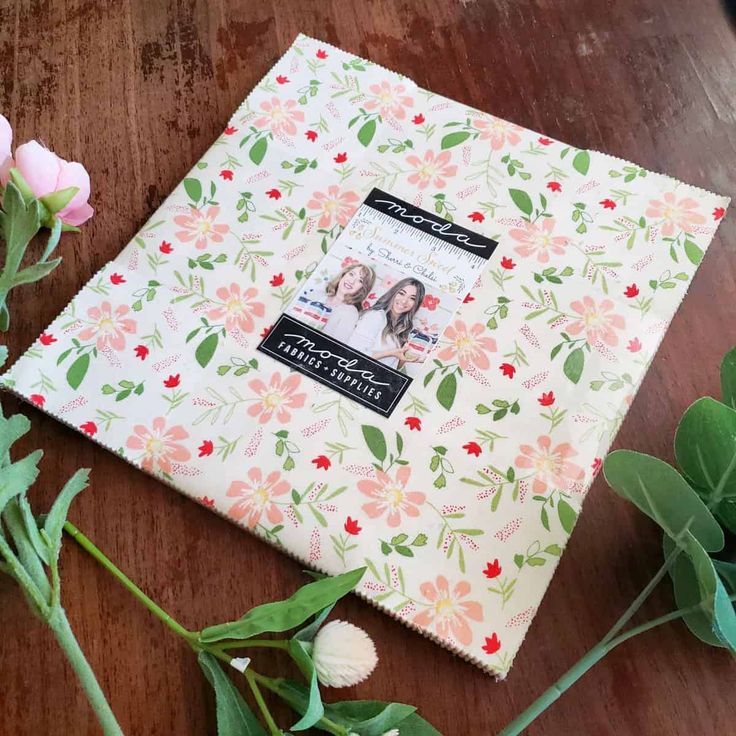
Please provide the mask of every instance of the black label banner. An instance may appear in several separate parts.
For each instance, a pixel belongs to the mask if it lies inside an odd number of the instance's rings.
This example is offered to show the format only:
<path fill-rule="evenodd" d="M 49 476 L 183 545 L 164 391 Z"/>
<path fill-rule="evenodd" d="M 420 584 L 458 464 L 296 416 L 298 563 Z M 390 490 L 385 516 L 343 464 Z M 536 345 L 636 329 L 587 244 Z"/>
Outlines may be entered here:
<path fill-rule="evenodd" d="M 263 352 L 336 391 L 388 417 L 405 392 L 411 380 L 409 376 L 385 365 L 310 327 L 283 313 L 257 348 Z"/>

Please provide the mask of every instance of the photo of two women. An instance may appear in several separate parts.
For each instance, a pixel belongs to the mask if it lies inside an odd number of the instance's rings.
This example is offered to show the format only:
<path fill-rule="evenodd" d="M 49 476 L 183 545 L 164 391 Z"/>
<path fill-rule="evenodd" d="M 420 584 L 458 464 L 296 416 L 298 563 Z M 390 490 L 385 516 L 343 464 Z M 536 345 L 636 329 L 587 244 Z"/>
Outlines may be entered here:
<path fill-rule="evenodd" d="M 426 288 L 423 282 L 413 277 L 395 278 L 393 274 L 378 273 L 380 267 L 348 259 L 339 271 L 326 280 L 315 273 L 304 291 L 299 295 L 289 311 L 299 319 L 313 325 L 332 338 L 392 368 L 400 370 L 407 364 L 423 362 L 436 341 L 437 333 L 427 333 L 427 320 L 417 320 L 416 314 L 425 303 Z"/>

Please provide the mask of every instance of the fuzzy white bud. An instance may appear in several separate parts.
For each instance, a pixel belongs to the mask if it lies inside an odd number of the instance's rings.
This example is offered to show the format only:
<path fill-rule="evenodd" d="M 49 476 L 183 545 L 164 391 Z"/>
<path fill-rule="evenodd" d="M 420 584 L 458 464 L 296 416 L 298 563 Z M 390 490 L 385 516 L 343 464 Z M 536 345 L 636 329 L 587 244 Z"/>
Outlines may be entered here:
<path fill-rule="evenodd" d="M 312 656 L 319 681 L 325 686 L 334 687 L 348 687 L 364 681 L 375 669 L 378 659 L 373 641 L 364 630 L 348 622 L 334 620 L 325 625 L 317 634 L 313 642 Z"/>

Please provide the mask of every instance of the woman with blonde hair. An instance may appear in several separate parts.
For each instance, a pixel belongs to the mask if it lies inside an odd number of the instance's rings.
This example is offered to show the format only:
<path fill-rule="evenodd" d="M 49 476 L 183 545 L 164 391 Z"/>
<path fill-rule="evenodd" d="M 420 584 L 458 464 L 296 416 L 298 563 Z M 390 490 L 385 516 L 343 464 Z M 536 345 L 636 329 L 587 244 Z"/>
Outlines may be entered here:
<path fill-rule="evenodd" d="M 375 279 L 375 272 L 371 267 L 361 263 L 353 263 L 347 265 L 325 285 L 325 304 L 330 310 L 322 332 L 345 344 L 355 328 L 362 310 L 364 301 L 372 289 Z"/>
<path fill-rule="evenodd" d="M 372 307 L 362 314 L 354 331 L 348 342 L 349 346 L 393 368 L 400 368 L 405 362 L 418 362 L 407 355 L 409 337 L 413 327 L 413 320 L 425 297 L 425 288 L 422 282 L 414 278 L 404 278 L 396 283 L 381 296 Z"/>

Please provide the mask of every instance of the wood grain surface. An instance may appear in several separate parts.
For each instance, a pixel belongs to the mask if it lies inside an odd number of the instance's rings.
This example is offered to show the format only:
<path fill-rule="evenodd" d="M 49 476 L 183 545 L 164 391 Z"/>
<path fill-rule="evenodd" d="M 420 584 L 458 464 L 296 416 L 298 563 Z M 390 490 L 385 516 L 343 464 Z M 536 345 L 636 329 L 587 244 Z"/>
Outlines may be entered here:
<path fill-rule="evenodd" d="M 96 215 L 80 235 L 63 238 L 63 264 L 45 281 L 18 289 L 11 299 L 10 357 L 15 360 L 97 269 L 113 258 L 222 130 L 232 111 L 302 30 L 409 76 L 424 87 L 582 147 L 599 149 L 723 194 L 734 194 L 736 179 L 736 40 L 728 9 L 714 0 L 504 0 L 401 2 L 397 0 L 207 0 L 0 1 L 0 110 L 11 120 L 19 140 L 36 137 L 67 158 L 83 161 L 91 173 Z M 495 733 L 600 638 L 660 564 L 660 537 L 653 525 L 596 481 L 568 549 L 508 679 L 501 684 L 355 598 L 344 601 L 336 612 L 368 630 L 378 644 L 381 660 L 376 674 L 362 687 L 326 696 L 389 699 L 411 702 L 447 736 Z M 191 629 L 235 617 L 252 604 L 287 595 L 303 580 L 299 565 L 36 410 L 23 406 L 34 426 L 23 447 L 47 450 L 34 502 L 44 507 L 76 467 L 92 467 L 92 487 L 76 503 L 70 517 L 161 604 Z M 63 597 L 73 625 L 127 735 L 214 735 L 214 700 L 192 654 L 70 541 L 62 554 Z M 671 624 L 624 645 L 605 660 L 529 729 L 529 735 L 585 734 L 646 736 L 733 733 L 735 666 L 729 655 L 701 646 L 681 624 Z M 717 363 L 736 338 L 736 216 L 725 220 L 634 402 L 616 444 L 669 458 L 676 420 L 693 398 L 718 391 Z M 57 736 L 99 734 L 97 724 L 71 672 L 48 632 L 29 613 L 21 596 L 5 578 L 0 581 L 0 734 Z M 669 610 L 672 593 L 665 584 L 645 608 L 652 615 Z M 262 666 L 266 672 L 288 666 L 276 657 Z M 17 409 L 16 401 L 3 396 L 6 412 Z"/>

